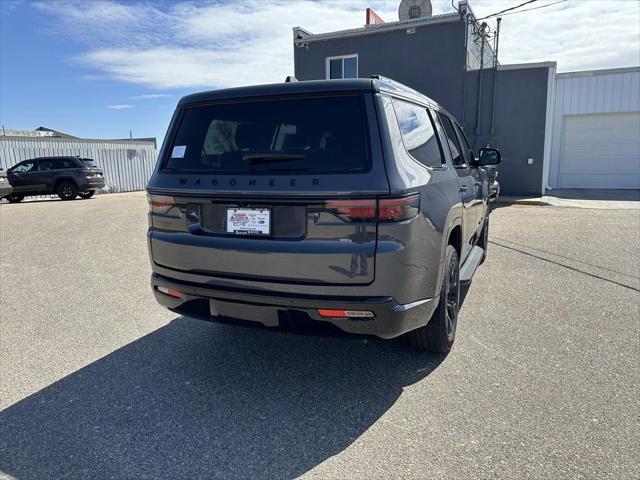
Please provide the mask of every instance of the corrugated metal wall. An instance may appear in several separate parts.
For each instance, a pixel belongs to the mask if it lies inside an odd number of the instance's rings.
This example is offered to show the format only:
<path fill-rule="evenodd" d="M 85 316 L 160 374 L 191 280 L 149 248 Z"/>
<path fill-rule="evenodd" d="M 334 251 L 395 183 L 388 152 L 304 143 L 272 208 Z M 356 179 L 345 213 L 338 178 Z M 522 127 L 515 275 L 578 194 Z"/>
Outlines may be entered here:
<path fill-rule="evenodd" d="M 563 136 L 564 116 L 571 115 L 635 112 L 640 111 L 640 67 L 626 68 L 557 74 L 556 79 L 556 91 L 554 112 L 552 145 L 549 169 L 549 185 L 553 188 L 557 188 L 559 184 L 561 151 Z"/>
<path fill-rule="evenodd" d="M 123 192 L 141 190 L 145 188 L 155 165 L 158 153 L 153 143 L 137 141 L 110 141 L 50 138 L 0 137 L 0 168 L 6 169 L 23 160 L 36 157 L 53 156 L 76 155 L 94 159 L 104 172 L 106 187 L 103 192 Z"/>

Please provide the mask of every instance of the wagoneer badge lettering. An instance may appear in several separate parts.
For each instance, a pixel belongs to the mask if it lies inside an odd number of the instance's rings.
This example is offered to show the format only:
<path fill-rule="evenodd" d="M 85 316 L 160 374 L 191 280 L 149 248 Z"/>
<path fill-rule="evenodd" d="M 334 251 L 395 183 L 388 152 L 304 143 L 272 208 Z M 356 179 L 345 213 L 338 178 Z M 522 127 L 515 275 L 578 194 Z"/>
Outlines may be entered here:
<path fill-rule="evenodd" d="M 213 178 L 210 183 L 211 186 L 218 186 L 227 185 L 233 187 L 239 186 L 241 187 L 245 185 L 249 187 L 254 187 L 262 185 L 263 182 L 258 183 L 258 180 L 253 178 L 247 179 L 242 179 L 231 178 L 225 181 L 215 178 Z M 279 186 L 288 185 L 292 187 L 301 186 L 299 182 L 302 179 L 296 178 L 289 178 L 289 180 L 270 178 L 265 182 L 268 187 L 274 188 Z M 311 186 L 316 187 L 320 186 L 320 180 L 317 178 L 311 178 L 309 182 Z M 188 185 L 189 179 L 187 178 L 179 178 L 179 185 Z M 201 186 L 201 179 L 198 178 L 193 181 L 193 186 Z"/>

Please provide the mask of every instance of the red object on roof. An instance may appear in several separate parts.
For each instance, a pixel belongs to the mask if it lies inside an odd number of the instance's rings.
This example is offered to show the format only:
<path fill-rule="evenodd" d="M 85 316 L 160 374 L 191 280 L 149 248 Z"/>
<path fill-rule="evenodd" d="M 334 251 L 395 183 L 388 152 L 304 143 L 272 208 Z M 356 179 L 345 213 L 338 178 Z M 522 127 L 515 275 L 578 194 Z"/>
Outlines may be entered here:
<path fill-rule="evenodd" d="M 370 8 L 366 8 L 366 25 L 378 24 L 382 24 L 385 23 L 383 19 Z"/>

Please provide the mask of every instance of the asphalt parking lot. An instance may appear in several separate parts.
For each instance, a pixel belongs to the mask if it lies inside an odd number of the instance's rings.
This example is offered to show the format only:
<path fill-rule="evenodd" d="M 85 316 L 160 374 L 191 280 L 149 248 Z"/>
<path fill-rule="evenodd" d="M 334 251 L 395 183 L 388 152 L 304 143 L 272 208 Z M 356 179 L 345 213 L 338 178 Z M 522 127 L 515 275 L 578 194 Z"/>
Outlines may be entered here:
<path fill-rule="evenodd" d="M 640 478 L 637 456 L 640 446 L 640 211 L 504 206 L 492 212 L 490 256 L 477 272 L 462 307 L 456 345 L 446 358 L 412 351 L 399 342 L 309 336 L 212 324 L 178 317 L 156 305 L 148 285 L 149 268 L 146 247 L 146 201 L 142 193 L 107 195 L 76 202 L 44 201 L 0 206 L 0 477 L 21 479 L 246 478 L 584 478 Z"/>

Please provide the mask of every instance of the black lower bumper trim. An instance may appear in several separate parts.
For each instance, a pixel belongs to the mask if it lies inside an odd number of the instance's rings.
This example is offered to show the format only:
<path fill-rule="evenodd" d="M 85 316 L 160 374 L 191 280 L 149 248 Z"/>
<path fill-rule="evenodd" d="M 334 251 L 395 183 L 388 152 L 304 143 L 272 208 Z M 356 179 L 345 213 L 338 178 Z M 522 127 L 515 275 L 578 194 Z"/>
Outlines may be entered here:
<path fill-rule="evenodd" d="M 395 337 L 426 324 L 430 318 L 436 303 L 435 299 L 418 302 L 415 307 L 402 309 L 392 297 L 348 297 L 296 295 L 273 292 L 248 291 L 219 287 L 196 285 L 165 277 L 154 273 L 151 282 L 155 297 L 159 303 L 179 314 L 214 321 L 220 320 L 219 315 L 213 315 L 211 311 L 233 312 L 233 317 L 242 320 L 249 320 L 268 326 L 280 326 L 282 316 L 305 315 L 311 320 L 330 323 L 348 333 L 371 335 L 387 338 Z M 318 309 L 366 310 L 374 313 L 374 318 L 331 318 L 321 317 L 318 313 Z M 164 287 L 183 293 L 179 299 L 160 292 L 157 287 Z"/>

